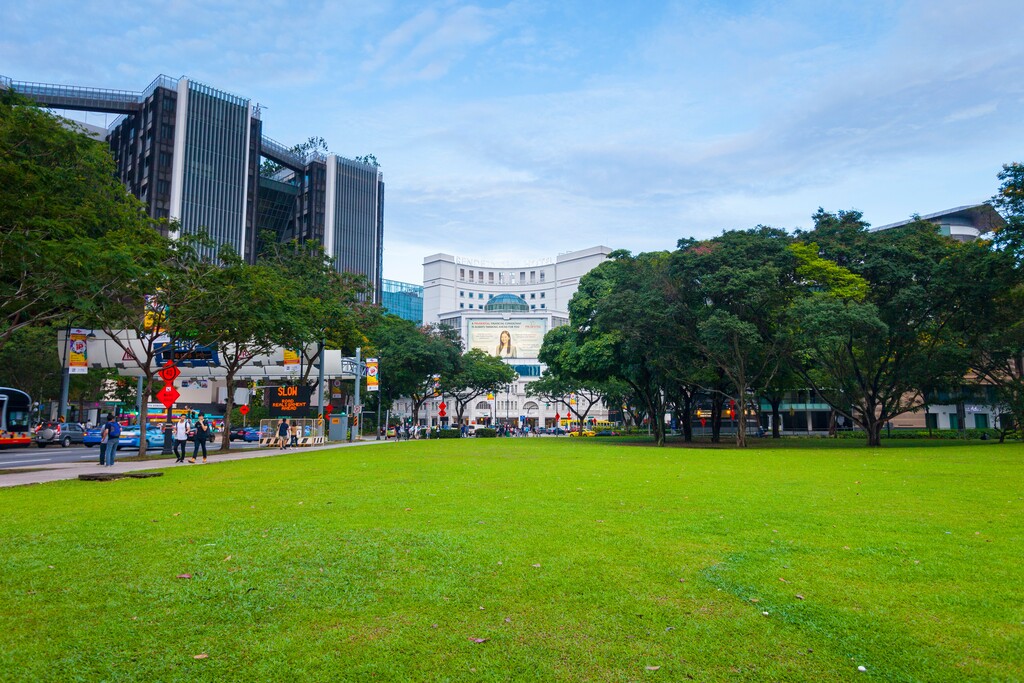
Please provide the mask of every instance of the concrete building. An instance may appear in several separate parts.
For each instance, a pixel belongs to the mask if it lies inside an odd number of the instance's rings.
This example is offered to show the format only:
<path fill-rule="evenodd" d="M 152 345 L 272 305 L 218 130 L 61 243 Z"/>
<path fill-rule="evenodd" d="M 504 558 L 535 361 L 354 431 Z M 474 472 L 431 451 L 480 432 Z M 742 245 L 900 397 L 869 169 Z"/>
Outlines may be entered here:
<path fill-rule="evenodd" d="M 476 348 L 501 357 L 519 373 L 518 381 L 490 399 L 483 398 L 470 408 L 465 420 L 472 423 L 522 423 L 544 427 L 554 425 L 556 412 L 564 415 L 566 409 L 526 396 L 526 385 L 540 376 L 544 368 L 537 357 L 546 332 L 568 322 L 568 302 L 577 289 L 581 277 L 606 259 L 612 250 L 602 245 L 543 259 L 493 262 L 438 253 L 424 258 L 423 323 L 444 323 L 458 330 L 467 349 Z M 437 424 L 438 398 L 426 407 L 425 424 Z M 607 409 L 589 414 L 597 419 L 607 419 Z M 403 415 L 403 406 L 399 403 L 396 414 Z"/>
<path fill-rule="evenodd" d="M 117 172 L 129 190 L 143 202 L 152 218 L 178 220 L 182 232 L 189 234 L 205 228 L 217 245 L 228 244 L 251 263 L 259 252 L 259 235 L 268 229 L 277 239 L 318 240 L 334 259 L 338 270 L 365 275 L 374 289 L 375 302 L 380 302 L 383 244 L 384 179 L 376 165 L 318 153 L 301 153 L 264 135 L 260 106 L 250 99 L 188 79 L 158 76 L 142 92 L 18 81 L 0 76 L 0 88 L 10 88 L 51 109 L 119 114 L 104 134 L 117 164 Z M 261 170 L 261 159 L 272 163 L 272 171 Z"/>

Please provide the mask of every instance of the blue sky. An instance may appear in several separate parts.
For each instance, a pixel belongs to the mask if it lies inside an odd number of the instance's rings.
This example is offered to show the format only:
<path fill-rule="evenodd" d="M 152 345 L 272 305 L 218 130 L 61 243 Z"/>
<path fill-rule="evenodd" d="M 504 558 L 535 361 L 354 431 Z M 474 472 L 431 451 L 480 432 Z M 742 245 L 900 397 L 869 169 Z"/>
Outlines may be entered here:
<path fill-rule="evenodd" d="M 677 239 L 764 224 L 790 229 L 809 226 L 814 210 L 860 209 L 876 225 L 987 199 L 997 188 L 996 174 L 1004 162 L 1024 161 L 1024 2 L 1013 0 L 798 2 L 456 2 L 105 2 L 1 2 L 0 73 L 16 79 L 140 90 L 157 74 L 185 75 L 262 103 L 265 134 L 290 144 L 318 134 L 342 156 L 377 155 L 386 179 L 384 277 L 420 283 L 423 256 L 440 251 L 495 260 L 544 257 L 595 244 L 638 251 L 673 248 Z"/>

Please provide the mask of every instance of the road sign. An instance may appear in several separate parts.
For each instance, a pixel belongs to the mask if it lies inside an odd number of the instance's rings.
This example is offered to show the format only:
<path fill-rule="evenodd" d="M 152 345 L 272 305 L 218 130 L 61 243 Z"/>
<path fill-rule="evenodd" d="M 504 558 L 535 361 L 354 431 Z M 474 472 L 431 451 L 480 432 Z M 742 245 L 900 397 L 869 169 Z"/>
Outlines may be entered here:
<path fill-rule="evenodd" d="M 123 354 L 122 361 L 137 361 L 135 356 L 131 349 L 126 349 Z"/>
<path fill-rule="evenodd" d="M 444 409 L 440 409 L 438 413 L 438 416 L 442 418 L 446 417 L 447 414 L 445 410 Z"/>
<path fill-rule="evenodd" d="M 251 408 L 247 405 L 243 405 L 239 407 L 239 411 L 243 416 L 248 414 Z"/>
<path fill-rule="evenodd" d="M 442 401 L 439 405 L 439 410 L 441 411 L 445 411 L 447 407 L 446 403 Z"/>
<path fill-rule="evenodd" d="M 159 391 L 157 395 L 160 402 L 165 408 L 170 409 L 180 396 L 180 394 L 173 385 L 167 384 Z"/>
<path fill-rule="evenodd" d="M 556 423 L 559 419 L 560 421 L 561 416 L 557 411 L 555 417 Z"/>
<path fill-rule="evenodd" d="M 172 382 L 180 376 L 181 372 L 175 365 L 168 364 L 158 372 L 159 376 L 166 382 Z"/>
<path fill-rule="evenodd" d="M 706 422 L 707 422 L 706 418 L 700 418 L 700 421 L 702 428 L 706 426 Z"/>

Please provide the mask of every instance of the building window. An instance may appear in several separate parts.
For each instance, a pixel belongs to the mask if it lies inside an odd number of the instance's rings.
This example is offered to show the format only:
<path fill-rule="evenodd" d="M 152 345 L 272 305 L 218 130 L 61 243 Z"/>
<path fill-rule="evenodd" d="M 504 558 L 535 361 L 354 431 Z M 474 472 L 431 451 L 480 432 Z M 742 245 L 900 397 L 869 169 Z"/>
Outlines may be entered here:
<path fill-rule="evenodd" d="M 543 292 L 540 293 L 540 298 L 545 298 L 545 293 Z"/>
<path fill-rule="evenodd" d="M 494 295 L 492 294 L 488 294 L 488 299 L 493 299 Z"/>
<path fill-rule="evenodd" d="M 466 269 L 462 268 L 459 271 L 459 279 L 461 280 L 465 280 L 465 270 Z"/>
<path fill-rule="evenodd" d="M 531 293 L 530 296 L 531 299 L 536 299 L 536 293 Z"/>
<path fill-rule="evenodd" d="M 484 279 L 483 275 L 483 271 L 478 271 L 478 278 L 481 283 L 482 283 Z"/>
<path fill-rule="evenodd" d="M 474 308 L 474 304 L 470 303 L 472 304 L 469 304 L 469 308 L 472 309 Z"/>
<path fill-rule="evenodd" d="M 494 272 L 489 270 L 488 275 L 488 280 L 489 284 L 494 284 Z"/>
<path fill-rule="evenodd" d="M 521 271 L 519 275 L 520 283 L 525 283 L 526 279 L 526 275 L 525 271 Z"/>
<path fill-rule="evenodd" d="M 478 297 L 479 299 L 483 299 L 483 293 L 478 293 Z"/>
<path fill-rule="evenodd" d="M 540 277 L 539 279 L 542 284 L 545 280 L 545 271 L 540 271 Z"/>
<path fill-rule="evenodd" d="M 474 271 L 470 270 L 472 271 L 469 271 L 469 281 L 472 282 L 474 281 Z"/>
<path fill-rule="evenodd" d="M 460 308 L 465 308 L 465 304 L 463 303 L 461 303 L 459 304 Z"/>
<path fill-rule="evenodd" d="M 532 310 L 536 309 L 536 305 L 534 304 L 535 305 L 531 305 L 531 310 Z"/>
<path fill-rule="evenodd" d="M 536 279 L 536 271 L 530 271 L 530 282 L 531 284 L 535 283 Z"/>
<path fill-rule="evenodd" d="M 546 304 L 542 303 L 541 305 L 540 303 L 540 307 L 543 309 L 546 308 Z"/>
<path fill-rule="evenodd" d="M 464 297 L 464 291 L 459 290 L 459 296 L 462 297 Z"/>

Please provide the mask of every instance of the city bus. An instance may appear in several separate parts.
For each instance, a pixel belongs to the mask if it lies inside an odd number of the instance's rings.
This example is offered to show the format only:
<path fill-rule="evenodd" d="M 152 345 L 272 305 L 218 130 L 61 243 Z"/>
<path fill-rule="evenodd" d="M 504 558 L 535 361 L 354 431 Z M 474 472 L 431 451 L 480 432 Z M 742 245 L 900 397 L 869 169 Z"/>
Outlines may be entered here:
<path fill-rule="evenodd" d="M 0 448 L 16 446 L 29 446 L 32 442 L 32 435 L 29 422 L 31 413 L 32 403 L 28 394 L 16 389 L 4 387 L 0 387 Z"/>

